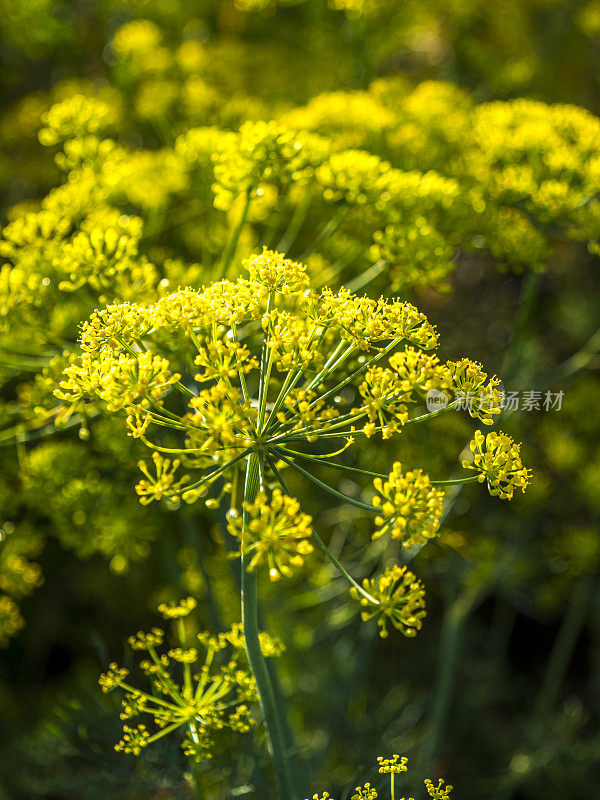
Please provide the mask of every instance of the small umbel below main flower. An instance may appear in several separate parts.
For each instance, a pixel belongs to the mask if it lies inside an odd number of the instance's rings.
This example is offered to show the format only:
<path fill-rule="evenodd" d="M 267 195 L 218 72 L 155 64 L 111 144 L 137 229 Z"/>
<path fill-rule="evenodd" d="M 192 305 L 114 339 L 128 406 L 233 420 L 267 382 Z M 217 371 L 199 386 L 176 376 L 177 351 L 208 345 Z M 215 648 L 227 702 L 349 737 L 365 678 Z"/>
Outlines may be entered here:
<path fill-rule="evenodd" d="M 479 482 L 487 481 L 488 489 L 491 495 L 506 499 L 512 499 L 515 489 L 520 489 L 524 492 L 530 482 L 531 471 L 523 466 L 520 455 L 520 444 L 515 443 L 511 437 L 501 432 L 489 432 L 486 436 L 480 431 L 476 431 L 474 437 L 469 446 L 474 455 L 472 463 L 465 459 L 462 463 L 464 468 L 474 470 L 480 473 L 478 477 Z"/>
<path fill-rule="evenodd" d="M 379 576 L 372 579 L 364 579 L 362 585 L 364 591 L 361 595 L 354 586 L 349 592 L 354 599 L 359 599 L 364 609 L 361 615 L 364 622 L 376 617 L 382 639 L 388 636 L 388 622 L 408 637 L 414 637 L 422 626 L 422 619 L 426 616 L 424 587 L 414 574 L 403 567 L 396 565 Z"/>
<path fill-rule="evenodd" d="M 373 499 L 373 505 L 381 511 L 374 520 L 379 529 L 373 534 L 373 539 L 379 538 L 389 531 L 392 538 L 400 540 L 404 548 L 424 544 L 430 539 L 436 536 L 443 510 L 444 491 L 433 487 L 429 477 L 419 469 L 403 474 L 400 462 L 395 462 L 386 482 L 376 477 L 373 483 L 378 493 Z"/>
<path fill-rule="evenodd" d="M 124 725 L 122 738 L 114 749 L 138 756 L 142 749 L 176 730 L 183 734 L 182 747 L 185 753 L 197 761 L 209 759 L 214 745 L 213 734 L 225 728 L 242 733 L 248 732 L 253 724 L 250 708 L 258 699 L 254 678 L 243 664 L 246 658 L 242 630 L 239 624 L 227 632 L 214 636 L 204 632 L 192 637 L 185 619 L 193 610 L 196 604 L 192 597 L 175 604 L 161 604 L 159 611 L 165 619 L 174 622 L 178 645 L 163 652 L 159 651 L 165 639 L 165 631 L 155 627 L 148 633 L 139 632 L 128 640 L 133 651 L 147 651 L 148 657 L 140 662 L 140 667 L 151 683 L 151 691 L 141 690 L 128 683 L 128 670 L 112 663 L 107 672 L 100 676 L 99 683 L 105 693 L 118 689 L 123 691 L 121 719 L 126 721 L 139 716 L 152 719 L 155 729 L 153 733 L 144 722 L 136 726 Z M 259 638 L 265 656 L 279 655 L 282 647 L 263 632 Z"/>

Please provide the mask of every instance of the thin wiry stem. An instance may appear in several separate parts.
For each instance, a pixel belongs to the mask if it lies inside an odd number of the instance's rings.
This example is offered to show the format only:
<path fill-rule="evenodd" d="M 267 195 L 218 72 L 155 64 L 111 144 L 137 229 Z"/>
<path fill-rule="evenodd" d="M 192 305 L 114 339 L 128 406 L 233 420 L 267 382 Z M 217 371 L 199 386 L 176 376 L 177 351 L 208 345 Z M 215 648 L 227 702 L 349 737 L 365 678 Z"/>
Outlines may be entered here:
<path fill-rule="evenodd" d="M 277 450 L 282 451 L 289 455 L 299 457 L 312 462 L 342 471 L 347 471 L 371 477 L 375 477 L 387 479 L 389 475 L 359 468 L 326 460 L 325 458 L 290 450 L 288 448 L 278 447 Z M 429 480 L 434 485 L 460 485 L 475 482 L 479 480 L 479 476 L 472 476 L 463 478 L 443 480 Z M 334 455 L 336 455 L 341 451 L 337 451 Z"/>
<path fill-rule="evenodd" d="M 313 200 L 313 194 L 308 192 L 304 200 L 297 205 L 293 213 L 287 228 L 276 247 L 277 252 L 287 253 L 294 242 L 305 220 Z"/>
<path fill-rule="evenodd" d="M 306 470 L 301 467 L 293 461 L 287 458 L 281 450 L 275 448 L 274 452 L 291 467 L 302 474 L 318 486 L 339 499 L 349 503 L 361 509 L 374 513 L 379 513 L 381 510 L 370 504 L 363 503 L 337 490 L 321 481 Z"/>
<path fill-rule="evenodd" d="M 370 602 L 378 606 L 380 602 L 370 595 L 347 571 L 330 551 L 311 525 L 312 536 L 319 547 L 344 578 L 364 597 Z M 267 454 L 267 461 L 270 468 L 284 491 L 288 496 L 292 496 L 275 464 L 271 458 Z"/>
<path fill-rule="evenodd" d="M 339 228 L 349 211 L 350 207 L 342 204 L 336 211 L 329 221 L 317 236 L 311 245 L 299 256 L 298 261 L 304 261 L 314 250 L 318 244 L 323 243 L 335 233 L 335 231 Z"/>
<path fill-rule="evenodd" d="M 181 494 L 182 492 L 186 492 L 193 489 L 198 489 L 210 480 L 226 470 L 247 456 L 250 452 L 250 448 L 247 448 L 246 450 L 225 464 L 217 468 L 208 475 L 206 475 L 196 483 L 192 484 L 177 492 L 175 494 Z"/>
<path fill-rule="evenodd" d="M 380 274 L 389 263 L 384 259 L 380 259 L 368 269 L 361 273 L 358 277 L 346 284 L 344 288 L 353 293 L 355 293 L 366 285 Z"/>
<path fill-rule="evenodd" d="M 334 387 L 318 397 L 313 402 L 323 401 L 333 394 L 335 394 L 362 374 L 372 365 L 376 363 L 384 357 L 395 347 L 402 341 L 402 337 L 397 337 L 389 345 L 366 362 L 345 379 Z"/>

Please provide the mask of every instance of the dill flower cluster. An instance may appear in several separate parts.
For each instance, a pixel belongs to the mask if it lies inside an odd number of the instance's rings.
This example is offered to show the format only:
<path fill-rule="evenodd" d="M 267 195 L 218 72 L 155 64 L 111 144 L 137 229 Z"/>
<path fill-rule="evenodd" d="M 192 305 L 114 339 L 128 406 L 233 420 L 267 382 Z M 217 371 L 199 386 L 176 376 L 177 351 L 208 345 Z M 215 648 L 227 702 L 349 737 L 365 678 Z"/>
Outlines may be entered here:
<path fill-rule="evenodd" d="M 422 621 L 425 616 L 425 591 L 423 585 L 407 568 L 396 565 L 378 577 L 371 579 L 364 579 L 362 584 L 363 594 L 354 586 L 350 591 L 353 598 L 359 600 L 364 609 L 362 613 L 363 622 L 376 617 L 381 638 L 388 638 L 388 622 L 407 637 L 415 637 L 422 626 Z"/>
<path fill-rule="evenodd" d="M 375 494 L 371 503 L 345 495 L 313 474 L 310 463 L 344 469 L 335 458 L 355 446 L 358 437 L 398 437 L 405 426 L 424 422 L 441 411 L 423 413 L 424 400 L 431 389 L 447 393 L 446 411 L 456 407 L 466 388 L 487 393 L 485 412 L 477 403 L 468 410 L 487 424 L 501 411 L 497 381 L 471 360 L 443 363 L 429 351 L 437 346 L 438 334 L 423 314 L 407 302 L 358 296 L 346 289 L 313 291 L 304 265 L 266 249 L 243 262 L 248 277 L 214 283 L 200 290 L 181 289 L 149 305 L 122 302 L 95 312 L 81 329 L 79 356 L 66 367 L 56 396 L 72 410 L 96 404 L 100 410 L 123 413 L 129 435 L 152 449 L 152 463 L 140 461 L 143 477 L 135 488 L 143 504 L 158 501 L 193 503 L 200 500 L 213 509 L 229 496 L 228 530 L 238 541 L 247 571 L 265 565 L 272 580 L 295 573 L 317 545 L 329 554 L 297 499 L 290 496 L 282 472 L 294 471 L 328 493 L 375 515 L 374 539 L 387 536 L 405 548 L 421 546 L 438 533 L 445 492 L 420 469 L 405 469 L 397 462 L 388 475 L 361 471 L 373 479 Z M 387 621 L 407 635 L 414 635 L 424 615 L 423 588 L 413 575 L 398 565 L 360 584 L 347 576 L 365 608 L 363 619 L 377 616 L 383 637 L 387 634 Z"/>
<path fill-rule="evenodd" d="M 387 759 L 380 755 L 377 759 L 379 774 L 389 774 L 390 778 L 389 795 L 390 800 L 395 800 L 396 796 L 395 776 L 408 771 L 407 757 L 396 754 Z M 436 785 L 429 778 L 424 781 L 426 791 L 431 800 L 449 800 L 453 787 L 440 779 Z M 382 796 L 369 781 L 355 788 L 355 793 L 351 795 L 351 800 L 376 800 Z M 311 800 L 334 800 L 327 791 L 322 794 L 314 794 Z M 414 800 L 403 797 L 398 800 Z"/>
<path fill-rule="evenodd" d="M 135 687 L 128 682 L 128 670 L 111 662 L 108 671 L 100 676 L 99 682 L 104 693 L 120 689 L 123 693 L 121 719 L 126 721 L 140 716 L 152 722 L 155 730 L 149 729 L 146 723 L 123 726 L 123 737 L 115 746 L 115 750 L 137 755 L 147 746 L 176 731 L 183 735 L 181 747 L 195 762 L 210 758 L 214 734 L 226 728 L 239 733 L 248 732 L 254 723 L 250 707 L 258 701 L 255 681 L 244 664 L 245 659 L 242 626 L 236 625 L 230 631 L 213 636 L 207 633 L 193 635 L 186 619 L 196 607 L 196 600 L 188 598 L 177 604 L 160 604 L 159 611 L 165 620 L 174 622 L 176 645 L 163 653 L 166 635 L 164 630 L 156 627 L 147 633 L 139 632 L 127 640 L 131 649 L 148 655 L 140 662 L 140 669 L 152 684 L 150 692 Z M 264 655 L 273 656 L 281 653 L 281 644 L 262 632 L 261 639 Z"/>
<path fill-rule="evenodd" d="M 386 158 L 394 170 L 408 177 L 413 170 L 420 170 L 430 197 L 434 186 L 445 196 L 446 218 L 428 212 L 406 220 L 406 227 L 386 227 L 376 234 L 372 254 L 390 259 L 392 281 L 401 288 L 402 276 L 394 266 L 406 259 L 425 260 L 425 271 L 447 270 L 452 245 L 459 237 L 462 248 L 488 251 L 499 262 L 515 270 L 538 269 L 548 258 L 552 248 L 552 231 L 561 230 L 568 239 L 586 243 L 592 252 L 597 252 L 600 213 L 595 199 L 598 189 L 597 152 L 600 130 L 598 118 L 581 107 L 522 99 L 476 104 L 468 93 L 450 84 L 427 80 L 415 87 L 396 78 L 377 78 L 367 90 L 326 93 L 313 98 L 303 107 L 288 112 L 282 117 L 292 125 L 329 137 L 334 147 L 347 148 L 349 136 L 354 146 Z M 425 224 L 428 235 L 420 236 Z"/>
<path fill-rule="evenodd" d="M 403 547 L 408 548 L 417 544 L 425 544 L 428 538 L 435 538 L 443 508 L 444 492 L 432 486 L 429 477 L 420 470 L 403 473 L 401 464 L 396 461 L 388 478 L 385 482 L 380 478 L 375 478 L 374 485 L 379 494 L 372 501 L 382 511 L 374 520 L 379 527 L 372 538 L 378 538 L 388 532 L 393 539 L 400 539 Z"/>
<path fill-rule="evenodd" d="M 274 488 L 269 499 L 263 491 L 258 493 L 253 503 L 244 503 L 244 509 L 250 517 L 250 521 L 245 532 L 242 520 L 236 516 L 230 516 L 228 529 L 231 534 L 244 542 L 244 531 L 247 538 L 243 546 L 245 552 L 252 555 L 247 568 L 251 570 L 262 563 L 268 565 L 270 578 L 275 581 L 281 576 L 289 576 L 295 568 L 301 567 L 304 562 L 304 557 L 313 552 L 314 548 L 310 541 L 312 533 L 310 516 L 300 511 L 300 504 L 297 499 L 283 494 L 280 489 Z"/>
<path fill-rule="evenodd" d="M 480 431 L 476 431 L 474 437 L 469 446 L 473 454 L 473 461 L 463 460 L 463 468 L 478 471 L 478 482 L 486 481 L 491 495 L 511 500 L 516 489 L 520 489 L 523 493 L 530 481 L 531 471 L 522 465 L 520 454 L 520 445 L 515 443 L 509 436 L 501 432 L 489 432 L 486 436 Z"/>

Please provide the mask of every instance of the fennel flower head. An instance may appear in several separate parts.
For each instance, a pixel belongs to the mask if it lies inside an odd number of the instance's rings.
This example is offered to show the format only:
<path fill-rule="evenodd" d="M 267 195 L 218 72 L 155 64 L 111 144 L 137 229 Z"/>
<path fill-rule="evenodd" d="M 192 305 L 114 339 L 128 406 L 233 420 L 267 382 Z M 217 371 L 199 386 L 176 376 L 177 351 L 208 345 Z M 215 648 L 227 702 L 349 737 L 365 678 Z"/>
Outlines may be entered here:
<path fill-rule="evenodd" d="M 488 425 L 499 412 L 501 401 L 497 378 L 489 378 L 480 365 L 467 359 L 443 363 L 434 353 L 439 337 L 423 313 L 407 302 L 358 296 L 344 288 L 312 290 L 305 266 L 267 249 L 243 262 L 247 274 L 235 281 L 224 280 L 199 290 L 183 288 L 149 305 L 121 303 L 96 312 L 82 327 L 79 357 L 68 365 L 55 395 L 75 409 L 95 401 L 107 411 L 124 414 L 129 435 L 139 439 L 152 450 L 151 460 L 139 463 L 143 476 L 136 488 L 142 504 L 158 501 L 193 503 L 201 499 L 211 508 L 229 498 L 229 532 L 239 540 L 249 571 L 265 564 L 272 580 L 292 574 L 312 552 L 316 534 L 299 501 L 290 497 L 281 472 L 295 471 L 321 488 L 374 514 L 374 538 L 388 536 L 405 548 L 421 545 L 437 534 L 445 495 L 421 469 L 407 469 L 395 462 L 388 475 L 363 471 L 373 482 L 371 503 L 349 498 L 314 476 L 310 463 L 341 468 L 337 458 L 364 437 L 400 437 L 405 426 L 423 422 L 441 412 L 427 413 L 423 406 L 429 390 L 443 391 L 449 400 L 445 410 L 454 408 L 466 391 L 480 398 L 469 406 L 469 414 Z M 422 617 L 420 586 L 411 574 L 391 572 L 376 580 L 372 593 L 357 584 L 354 588 L 400 629 L 413 632 Z"/>

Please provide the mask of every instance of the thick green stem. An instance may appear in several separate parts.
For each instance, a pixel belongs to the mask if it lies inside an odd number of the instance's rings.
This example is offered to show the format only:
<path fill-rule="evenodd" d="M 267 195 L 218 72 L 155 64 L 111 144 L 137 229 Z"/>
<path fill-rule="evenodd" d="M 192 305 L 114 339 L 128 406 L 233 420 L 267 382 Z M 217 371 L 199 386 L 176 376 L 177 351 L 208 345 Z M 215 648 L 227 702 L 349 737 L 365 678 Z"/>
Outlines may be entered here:
<path fill-rule="evenodd" d="M 252 555 L 242 554 L 241 561 L 241 577 L 242 619 L 248 658 L 257 686 L 276 778 L 280 800 L 297 800 L 295 793 L 289 754 L 285 741 L 286 726 L 283 720 L 282 710 L 278 705 L 266 662 L 261 650 L 259 638 L 257 580 L 256 571 L 249 572 L 247 568 Z M 254 502 L 259 486 L 259 456 L 255 453 L 251 453 L 248 458 L 244 495 L 245 502 Z M 244 510 L 244 527 L 249 523 L 248 513 Z"/>

